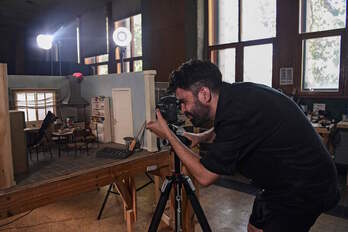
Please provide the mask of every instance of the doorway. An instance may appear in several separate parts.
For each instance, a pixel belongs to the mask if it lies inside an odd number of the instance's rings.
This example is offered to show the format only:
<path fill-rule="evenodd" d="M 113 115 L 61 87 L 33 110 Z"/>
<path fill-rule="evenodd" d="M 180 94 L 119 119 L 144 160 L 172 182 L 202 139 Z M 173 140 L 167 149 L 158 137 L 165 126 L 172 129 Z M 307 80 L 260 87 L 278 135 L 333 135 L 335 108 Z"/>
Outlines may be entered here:
<path fill-rule="evenodd" d="M 125 144 L 124 137 L 129 137 L 127 136 L 133 137 L 133 127 L 132 104 L 132 97 L 130 88 L 112 88 L 113 112 L 113 130 L 114 136 L 113 141 L 116 143 Z"/>

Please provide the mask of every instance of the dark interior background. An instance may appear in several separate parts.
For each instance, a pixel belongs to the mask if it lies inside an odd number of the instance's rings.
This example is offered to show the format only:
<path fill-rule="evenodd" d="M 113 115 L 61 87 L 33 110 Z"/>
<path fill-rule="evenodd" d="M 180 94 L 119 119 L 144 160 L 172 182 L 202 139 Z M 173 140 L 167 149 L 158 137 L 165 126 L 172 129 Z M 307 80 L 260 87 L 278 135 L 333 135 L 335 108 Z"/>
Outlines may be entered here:
<path fill-rule="evenodd" d="M 79 70 L 87 75 L 90 71 L 85 65 L 76 63 L 77 58 L 76 43 L 76 24 L 80 24 L 80 37 L 81 63 L 84 57 L 99 55 L 106 52 L 105 21 L 106 16 L 110 17 L 109 29 L 111 35 L 113 29 L 113 21 L 125 18 L 140 13 L 142 14 L 143 70 L 152 69 L 157 70 L 156 81 L 164 82 L 168 80 L 169 73 L 184 61 L 197 58 L 207 59 L 207 8 L 208 0 L 102 0 L 1 0 L 0 4 L 0 62 L 8 64 L 8 74 L 27 74 L 46 75 L 50 74 L 50 56 L 49 52 L 39 49 L 36 44 L 36 36 L 40 33 L 51 33 L 59 31 L 58 36 L 61 40 L 62 74 L 67 75 Z M 280 86 L 284 92 L 290 95 L 301 80 L 299 53 L 301 42 L 298 38 L 299 8 L 299 1 L 289 0 L 277 0 L 277 38 L 273 48 L 274 71 L 273 76 L 273 88 L 279 88 L 279 67 L 294 67 L 294 86 Z M 343 95 L 335 96 L 316 95 L 301 97 L 300 102 L 307 105 L 311 108 L 312 103 L 325 103 L 336 119 L 340 120 L 342 113 L 348 113 L 348 89 Z M 114 50 L 115 46 L 110 35 L 110 43 L 109 60 L 114 60 Z M 115 71 L 115 62 L 109 62 L 109 72 Z M 54 73 L 58 73 L 58 65 L 55 61 L 52 66 Z M 203 36 L 197 34 L 197 27 L 204 28 Z M 197 11 L 205 17 L 203 21 L 197 19 Z M 344 64 L 344 76 L 347 76 L 348 64 Z"/>
<path fill-rule="evenodd" d="M 36 36 L 41 33 L 56 33 L 56 37 L 61 41 L 60 46 L 63 74 L 66 75 L 79 70 L 88 73 L 88 69 L 82 65 L 77 65 L 76 32 L 76 24 L 80 24 L 80 40 L 81 62 L 83 64 L 83 58 L 107 53 L 105 25 L 105 17 L 109 15 L 110 35 L 112 35 L 114 21 L 137 14 L 142 13 L 143 59 L 143 69 L 156 69 L 158 73 L 156 81 L 167 81 L 169 72 L 187 59 L 195 58 L 196 40 L 195 19 L 195 11 L 197 2 L 193 0 L 149 0 L 145 1 L 137 0 L 116 0 L 112 1 L 98 0 L 78 0 L 70 1 L 64 0 L 60 1 L 56 0 L 2 0 L 0 4 L 1 19 L 0 28 L 0 62 L 8 64 L 8 74 L 50 74 L 50 59 L 56 60 L 49 51 L 39 49 L 36 44 Z M 110 40 L 110 53 L 114 52 L 113 40 Z M 54 72 L 58 70 L 56 61 L 53 65 Z"/>

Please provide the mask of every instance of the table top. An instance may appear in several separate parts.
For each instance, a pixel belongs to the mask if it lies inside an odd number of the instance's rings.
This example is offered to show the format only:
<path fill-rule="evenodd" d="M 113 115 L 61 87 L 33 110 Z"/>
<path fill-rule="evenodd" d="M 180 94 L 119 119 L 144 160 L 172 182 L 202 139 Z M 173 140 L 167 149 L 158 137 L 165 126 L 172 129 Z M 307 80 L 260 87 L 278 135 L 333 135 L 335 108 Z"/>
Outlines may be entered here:
<path fill-rule="evenodd" d="M 337 123 L 337 128 L 348 129 L 348 121 L 341 121 Z"/>
<path fill-rule="evenodd" d="M 312 125 L 317 132 L 318 133 L 323 134 L 327 134 L 331 133 L 331 131 L 334 126 L 334 124 L 331 124 L 327 126 L 323 126 L 319 123 L 312 123 Z"/>
<path fill-rule="evenodd" d="M 143 152 L 136 153 L 125 159 L 110 161 L 109 163 L 96 167 L 85 169 L 69 174 L 61 176 L 48 180 L 37 183 L 30 184 L 22 186 L 15 186 L 6 189 L 0 190 L 0 218 L 4 218 L 33 209 L 79 194 L 83 192 L 91 191 L 114 182 L 116 177 L 123 176 L 130 176 L 145 172 L 149 170 L 168 168 L 170 160 L 169 151 L 164 151 L 151 153 L 145 151 Z"/>
<path fill-rule="evenodd" d="M 40 128 L 38 127 L 26 127 L 28 128 L 24 128 L 24 132 L 34 132 L 39 131 Z"/>
<path fill-rule="evenodd" d="M 70 130 L 65 130 L 52 132 L 52 135 L 55 136 L 66 136 L 71 135 L 73 134 L 73 130 L 72 130 L 68 129 Z"/>

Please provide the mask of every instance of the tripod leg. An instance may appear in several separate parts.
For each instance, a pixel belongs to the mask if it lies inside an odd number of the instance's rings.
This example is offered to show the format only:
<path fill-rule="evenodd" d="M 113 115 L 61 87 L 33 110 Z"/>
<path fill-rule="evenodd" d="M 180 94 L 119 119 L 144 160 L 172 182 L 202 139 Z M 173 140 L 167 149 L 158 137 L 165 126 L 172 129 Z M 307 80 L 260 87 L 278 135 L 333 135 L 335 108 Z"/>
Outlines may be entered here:
<path fill-rule="evenodd" d="M 167 201 L 169 197 L 170 192 L 173 182 L 173 180 L 167 177 L 164 182 L 161 189 L 161 193 L 159 201 L 157 205 L 149 227 L 149 232 L 156 232 L 160 223 L 162 215 L 164 211 L 166 204 Z"/>
<path fill-rule="evenodd" d="M 181 231 L 182 227 L 182 181 L 178 181 L 174 184 L 175 192 L 175 225 L 176 231 Z"/>
<path fill-rule="evenodd" d="M 112 188 L 113 184 L 110 184 L 109 189 L 108 187 L 107 193 L 105 197 L 101 208 L 98 215 L 97 220 L 101 220 L 100 219 L 102 215 L 102 213 L 104 209 L 105 205 L 107 201 Z"/>
<path fill-rule="evenodd" d="M 191 203 L 193 209 L 201 226 L 203 232 L 210 232 L 212 231 L 207 220 L 199 202 L 194 192 L 195 192 L 195 188 L 190 178 L 186 176 L 184 178 L 183 184 L 188 197 Z"/>

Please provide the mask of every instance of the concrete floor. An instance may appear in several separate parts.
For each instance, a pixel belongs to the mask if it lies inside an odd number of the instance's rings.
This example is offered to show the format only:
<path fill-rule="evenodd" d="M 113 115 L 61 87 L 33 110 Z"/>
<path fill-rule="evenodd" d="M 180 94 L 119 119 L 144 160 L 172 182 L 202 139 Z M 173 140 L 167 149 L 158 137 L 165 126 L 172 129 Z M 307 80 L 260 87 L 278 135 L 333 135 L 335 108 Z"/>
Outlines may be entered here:
<path fill-rule="evenodd" d="M 119 196 L 111 194 L 100 222 L 96 219 L 102 202 L 108 187 L 104 187 L 99 191 L 95 191 L 81 194 L 72 198 L 42 207 L 34 210 L 29 214 L 6 226 L 1 226 L 8 222 L 12 221 L 25 213 L 0 221 L 0 227 L 0 231 L 11 232 L 25 231 L 28 232 L 48 232 L 52 231 L 63 232 L 84 231 L 82 232 L 125 231 L 125 224 L 123 220 L 123 208 Z M 251 209 L 254 196 L 233 190 L 214 185 L 200 190 L 200 200 L 213 231 L 220 232 L 235 232 L 246 231 L 246 227 Z M 135 231 L 146 231 L 151 219 L 155 206 L 153 192 L 153 187 L 151 185 L 138 192 L 137 196 L 138 202 L 138 219 L 135 225 Z M 341 218 L 322 214 L 310 232 L 348 232 L 348 220 Z M 145 176 L 137 176 L 135 185 L 139 186 L 146 182 Z M 195 231 L 201 231 L 198 224 Z M 167 231 L 169 230 L 161 227 L 160 231 Z"/>

